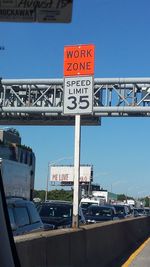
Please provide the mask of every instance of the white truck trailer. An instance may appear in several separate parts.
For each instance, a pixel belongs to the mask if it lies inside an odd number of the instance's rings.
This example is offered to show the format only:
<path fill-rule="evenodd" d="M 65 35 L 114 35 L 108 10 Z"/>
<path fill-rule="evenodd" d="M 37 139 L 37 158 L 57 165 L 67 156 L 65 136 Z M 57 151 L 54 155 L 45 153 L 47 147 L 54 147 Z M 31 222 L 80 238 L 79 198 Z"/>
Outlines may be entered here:
<path fill-rule="evenodd" d="M 104 205 L 106 202 L 104 198 L 102 197 L 85 197 L 87 198 L 82 198 L 80 202 L 81 207 L 84 209 L 84 208 L 88 208 L 88 206 L 93 205 L 99 205 L 97 206 L 102 205 Z"/>
<path fill-rule="evenodd" d="M 7 197 L 11 196 L 22 197 L 29 200 L 31 199 L 32 192 L 31 183 L 31 169 L 29 165 L 22 163 L 10 160 L 0 158 L 0 167 L 3 181 L 5 194 Z"/>

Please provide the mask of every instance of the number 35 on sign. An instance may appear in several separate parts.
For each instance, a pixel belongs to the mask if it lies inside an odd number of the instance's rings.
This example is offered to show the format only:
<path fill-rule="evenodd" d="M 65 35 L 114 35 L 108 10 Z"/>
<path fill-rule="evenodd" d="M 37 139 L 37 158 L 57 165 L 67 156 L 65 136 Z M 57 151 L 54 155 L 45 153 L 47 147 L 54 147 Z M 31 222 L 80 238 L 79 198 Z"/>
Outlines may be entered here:
<path fill-rule="evenodd" d="M 83 114 L 91 114 L 93 111 L 93 76 L 88 76 L 90 77 L 84 76 L 76 76 L 74 77 L 65 77 L 64 80 L 64 114 L 71 115 L 75 114 L 74 115 L 78 114 L 82 115 Z"/>

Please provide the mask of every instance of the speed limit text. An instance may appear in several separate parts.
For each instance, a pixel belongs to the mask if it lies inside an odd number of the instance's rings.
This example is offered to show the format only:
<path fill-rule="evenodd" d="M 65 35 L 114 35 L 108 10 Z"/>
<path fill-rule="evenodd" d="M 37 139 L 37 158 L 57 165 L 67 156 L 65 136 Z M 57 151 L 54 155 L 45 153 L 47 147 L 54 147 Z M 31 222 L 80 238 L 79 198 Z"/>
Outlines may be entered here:
<path fill-rule="evenodd" d="M 92 83 L 91 82 L 90 80 L 74 80 L 70 81 L 67 81 L 66 83 L 66 87 L 69 87 L 68 94 L 86 94 L 88 90 L 88 86 Z"/>
<path fill-rule="evenodd" d="M 66 83 L 67 87 L 76 86 L 87 86 L 91 84 L 91 81 L 89 80 L 68 80 Z"/>
<path fill-rule="evenodd" d="M 92 113 L 93 97 L 93 79 L 91 76 L 87 77 L 83 76 L 85 77 L 66 77 L 64 80 L 64 114 L 88 114 Z"/>

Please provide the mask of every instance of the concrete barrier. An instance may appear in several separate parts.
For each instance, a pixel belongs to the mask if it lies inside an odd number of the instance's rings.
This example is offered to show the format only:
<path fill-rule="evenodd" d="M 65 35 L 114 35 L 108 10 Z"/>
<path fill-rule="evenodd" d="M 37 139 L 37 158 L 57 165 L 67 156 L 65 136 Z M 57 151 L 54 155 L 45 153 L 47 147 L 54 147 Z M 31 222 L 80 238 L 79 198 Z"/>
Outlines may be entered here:
<path fill-rule="evenodd" d="M 15 242 L 22 267 L 94 267 L 118 266 L 121 266 L 119 262 L 123 261 L 128 252 L 134 249 L 150 235 L 150 217 L 142 217 L 144 218 L 127 219 L 118 221 L 101 223 L 84 226 L 77 230 L 67 229 L 56 230 L 31 234 L 15 237 Z"/>

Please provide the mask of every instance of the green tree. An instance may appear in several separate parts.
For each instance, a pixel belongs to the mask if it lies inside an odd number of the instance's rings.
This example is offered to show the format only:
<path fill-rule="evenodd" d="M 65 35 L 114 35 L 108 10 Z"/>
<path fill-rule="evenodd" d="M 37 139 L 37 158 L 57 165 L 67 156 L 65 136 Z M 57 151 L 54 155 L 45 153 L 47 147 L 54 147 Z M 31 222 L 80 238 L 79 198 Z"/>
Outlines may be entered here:
<path fill-rule="evenodd" d="M 118 194 L 117 197 L 118 202 L 119 201 L 123 201 L 126 200 L 126 195 L 124 194 Z"/>
<path fill-rule="evenodd" d="M 59 190 L 55 189 L 57 190 L 52 190 L 48 192 L 48 200 L 57 200 L 72 201 L 73 197 L 73 194 L 71 190 L 65 190 L 63 189 Z M 40 198 L 43 202 L 45 199 L 45 190 L 34 190 L 34 198 Z"/>
<path fill-rule="evenodd" d="M 40 198 L 43 202 L 45 198 L 45 190 L 34 190 L 33 197 L 34 198 Z"/>
<path fill-rule="evenodd" d="M 150 205 L 150 201 L 148 196 L 147 196 L 143 198 L 138 199 L 143 203 L 143 204 L 145 207 L 149 207 Z"/>

